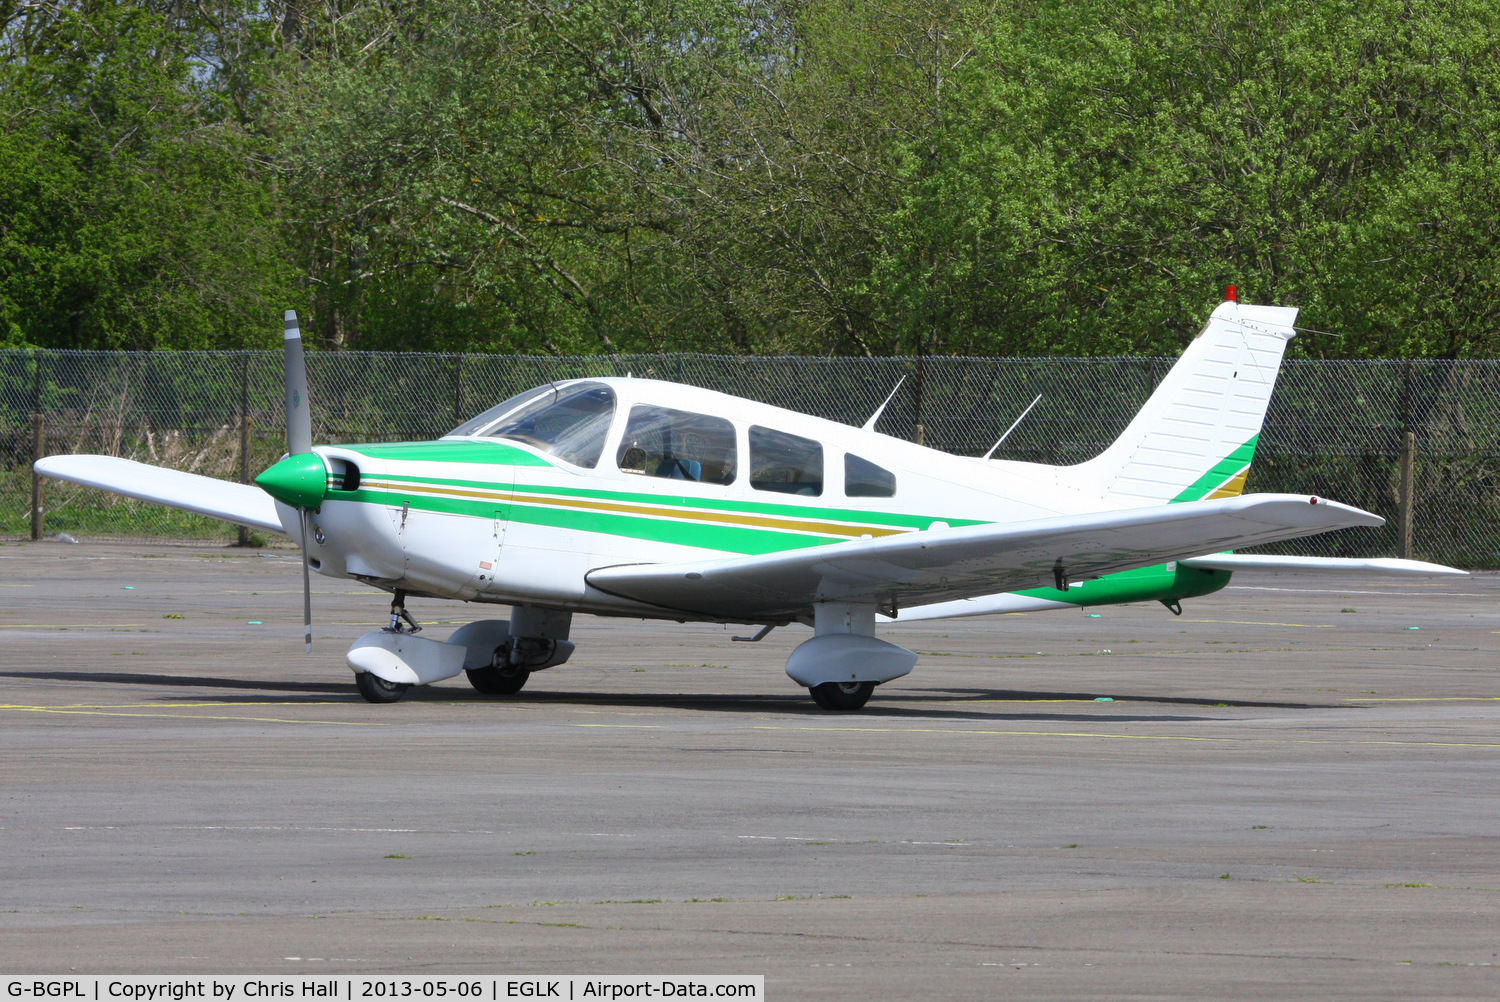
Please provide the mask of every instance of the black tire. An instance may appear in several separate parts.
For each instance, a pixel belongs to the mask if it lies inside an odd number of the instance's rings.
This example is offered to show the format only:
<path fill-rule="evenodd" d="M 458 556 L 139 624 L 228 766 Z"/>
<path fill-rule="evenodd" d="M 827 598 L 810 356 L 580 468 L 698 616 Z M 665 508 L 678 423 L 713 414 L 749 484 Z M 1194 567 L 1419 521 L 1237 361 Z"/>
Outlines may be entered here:
<path fill-rule="evenodd" d="M 513 668 L 507 665 L 503 667 L 491 666 L 475 669 L 466 669 L 466 675 L 471 685 L 478 692 L 485 695 L 511 695 L 520 691 L 526 683 L 531 673 L 524 669 Z"/>
<path fill-rule="evenodd" d="M 356 685 L 363 698 L 372 703 L 380 704 L 397 702 L 403 698 L 409 688 L 409 684 L 390 682 L 368 672 L 360 672 L 355 675 Z"/>
<path fill-rule="evenodd" d="M 829 682 L 808 688 L 816 704 L 822 709 L 832 711 L 852 711 L 861 709 L 867 702 L 874 691 L 875 682 Z"/>

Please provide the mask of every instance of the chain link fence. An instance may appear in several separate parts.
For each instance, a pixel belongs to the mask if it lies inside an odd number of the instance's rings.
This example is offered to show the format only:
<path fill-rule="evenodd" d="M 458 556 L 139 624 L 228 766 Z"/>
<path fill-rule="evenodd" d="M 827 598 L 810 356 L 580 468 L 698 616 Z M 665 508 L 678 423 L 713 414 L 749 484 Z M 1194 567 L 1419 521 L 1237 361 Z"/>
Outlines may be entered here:
<path fill-rule="evenodd" d="M 859 426 L 905 376 L 879 424 L 880 431 L 962 455 L 982 455 L 1035 397 L 1042 399 L 997 452 L 997 457 L 1053 464 L 1078 463 L 1098 453 L 1123 429 L 1174 360 L 1153 358 L 845 358 L 648 355 L 562 357 L 357 353 L 310 353 L 308 367 L 315 442 L 344 443 L 433 438 L 507 396 L 555 379 L 626 374 L 695 384 Z M 1247 489 L 1324 495 L 1374 511 L 1389 519 L 1381 530 L 1346 530 L 1267 548 L 1275 551 L 1336 556 L 1398 555 L 1401 453 L 1407 431 L 1414 433 L 1413 556 L 1474 568 L 1500 567 L 1500 361 L 1285 362 L 1260 441 Z M 29 538 L 32 526 L 32 459 L 40 442 L 41 454 L 99 452 L 233 480 L 271 465 L 284 450 L 281 356 L 279 352 L 9 352 L 0 352 L 0 538 Z M 42 483 L 45 532 L 81 538 L 116 536 L 232 540 L 237 531 L 218 522 L 53 481 Z"/>

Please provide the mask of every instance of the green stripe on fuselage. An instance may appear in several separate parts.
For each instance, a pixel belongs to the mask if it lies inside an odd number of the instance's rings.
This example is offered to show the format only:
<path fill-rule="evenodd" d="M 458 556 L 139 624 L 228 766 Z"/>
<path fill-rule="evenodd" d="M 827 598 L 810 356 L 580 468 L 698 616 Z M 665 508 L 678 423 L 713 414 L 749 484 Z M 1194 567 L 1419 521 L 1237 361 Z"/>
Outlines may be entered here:
<path fill-rule="evenodd" d="M 361 488 L 355 491 L 330 491 L 327 500 L 360 502 L 395 507 L 405 504 L 414 510 L 490 519 L 501 517 L 510 522 L 552 526 L 559 528 L 712 549 L 730 553 L 760 554 L 840 542 L 841 538 L 763 528 L 716 525 L 609 512 L 500 501 L 461 499 L 395 491 L 380 491 Z"/>
<path fill-rule="evenodd" d="M 412 462 L 441 462 L 520 466 L 551 466 L 549 462 L 523 449 L 501 442 L 456 440 L 344 445 L 338 447 L 372 458 Z"/>

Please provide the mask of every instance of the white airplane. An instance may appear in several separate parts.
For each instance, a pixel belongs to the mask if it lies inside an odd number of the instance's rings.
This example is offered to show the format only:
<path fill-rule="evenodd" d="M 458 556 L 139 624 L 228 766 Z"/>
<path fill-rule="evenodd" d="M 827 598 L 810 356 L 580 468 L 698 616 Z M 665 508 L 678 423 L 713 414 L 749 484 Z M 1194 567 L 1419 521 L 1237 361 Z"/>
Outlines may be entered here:
<path fill-rule="evenodd" d="M 1233 570 L 1247 567 L 1363 569 L 1393 573 L 1464 573 L 1422 562 L 1246 556 L 1223 551 L 1346 527 L 1381 525 L 1379 516 L 1318 497 L 1241 493 L 1296 310 L 1238 304 L 1231 292 L 1117 441 L 1095 459 L 1068 467 L 954 456 L 875 432 L 875 416 L 858 428 L 692 386 L 635 378 L 575 379 L 539 387 L 490 408 L 436 441 L 313 447 L 300 330 L 291 311 L 285 325 L 288 454 L 248 486 L 106 456 L 54 456 L 35 463 L 41 474 L 289 536 L 303 545 L 305 641 L 311 650 L 310 570 L 393 592 L 389 625 L 358 638 L 346 655 L 362 696 L 378 704 L 463 671 L 483 694 L 515 694 L 533 673 L 568 661 L 573 614 L 760 625 L 756 641 L 777 626 L 801 622 L 815 634 L 792 652 L 785 669 L 825 710 L 858 710 L 878 685 L 910 673 L 919 656 L 875 637 L 877 623 L 1155 599 L 1180 613 L 1180 600 L 1222 589 Z M 408 595 L 511 606 L 509 618 L 473 621 L 442 641 L 424 638 L 404 606 Z"/>

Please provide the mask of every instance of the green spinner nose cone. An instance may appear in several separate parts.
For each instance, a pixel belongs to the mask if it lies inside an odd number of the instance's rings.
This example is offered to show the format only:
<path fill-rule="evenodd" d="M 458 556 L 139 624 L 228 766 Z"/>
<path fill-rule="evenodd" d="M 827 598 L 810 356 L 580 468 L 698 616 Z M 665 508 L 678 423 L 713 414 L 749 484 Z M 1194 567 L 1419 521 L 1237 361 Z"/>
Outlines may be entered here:
<path fill-rule="evenodd" d="M 327 493 L 327 472 L 320 458 L 311 452 L 286 457 L 257 476 L 254 482 L 273 497 L 295 508 L 312 510 L 319 506 Z"/>

